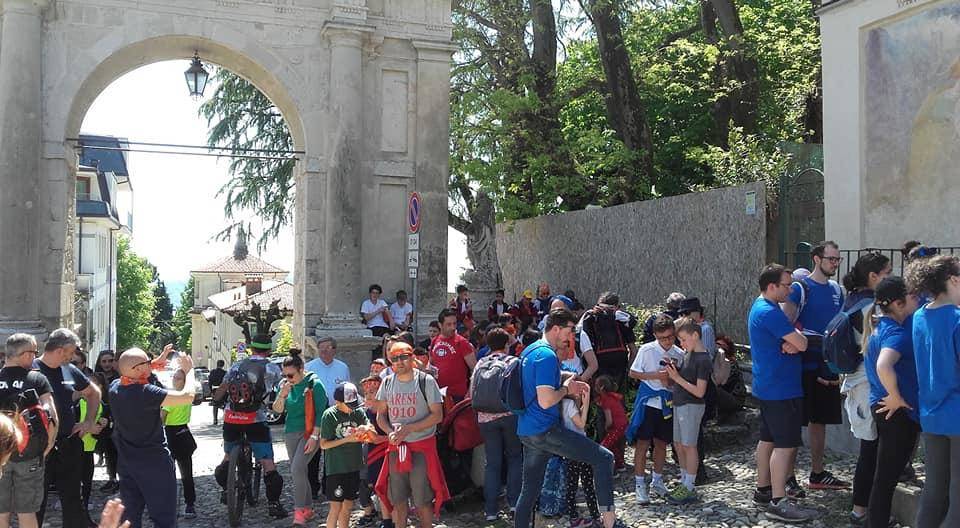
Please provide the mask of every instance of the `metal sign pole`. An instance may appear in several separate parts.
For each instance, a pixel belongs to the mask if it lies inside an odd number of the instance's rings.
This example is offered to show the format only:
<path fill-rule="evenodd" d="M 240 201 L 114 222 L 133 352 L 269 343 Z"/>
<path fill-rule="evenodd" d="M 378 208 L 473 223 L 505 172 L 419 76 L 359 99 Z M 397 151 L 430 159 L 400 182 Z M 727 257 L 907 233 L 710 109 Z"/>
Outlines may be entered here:
<path fill-rule="evenodd" d="M 408 237 L 407 258 L 408 276 L 412 281 L 412 291 L 414 312 L 417 316 L 421 308 L 419 301 L 418 276 L 419 262 L 419 247 L 420 243 L 419 232 L 422 222 L 422 204 L 420 195 L 416 191 L 409 194 L 407 216 L 409 232 Z M 415 337 L 419 335 L 418 316 L 413 317 L 413 332 Z"/>

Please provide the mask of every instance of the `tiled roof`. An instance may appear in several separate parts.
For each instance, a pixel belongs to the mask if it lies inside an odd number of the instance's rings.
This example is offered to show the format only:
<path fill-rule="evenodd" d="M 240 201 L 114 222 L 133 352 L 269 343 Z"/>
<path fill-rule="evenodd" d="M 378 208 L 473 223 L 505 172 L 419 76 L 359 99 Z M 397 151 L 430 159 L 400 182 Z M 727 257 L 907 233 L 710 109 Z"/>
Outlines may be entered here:
<path fill-rule="evenodd" d="M 287 273 L 289 270 L 284 270 L 266 262 L 252 255 L 247 255 L 245 259 L 239 260 L 231 255 L 190 271 L 195 272 L 243 273 Z"/>
<path fill-rule="evenodd" d="M 219 310 L 224 310 L 242 301 L 246 298 L 246 285 L 242 285 L 214 294 L 208 297 L 209 302 Z M 262 290 L 268 290 L 282 284 L 282 281 L 279 281 L 267 279 L 262 281 Z"/>
<path fill-rule="evenodd" d="M 293 285 L 287 282 L 283 283 L 246 298 L 239 302 L 231 306 L 222 309 L 223 313 L 232 314 L 242 311 L 251 310 L 253 302 L 259 304 L 265 311 L 275 300 L 279 300 L 278 305 L 281 311 L 293 311 L 294 307 L 294 289 Z"/>

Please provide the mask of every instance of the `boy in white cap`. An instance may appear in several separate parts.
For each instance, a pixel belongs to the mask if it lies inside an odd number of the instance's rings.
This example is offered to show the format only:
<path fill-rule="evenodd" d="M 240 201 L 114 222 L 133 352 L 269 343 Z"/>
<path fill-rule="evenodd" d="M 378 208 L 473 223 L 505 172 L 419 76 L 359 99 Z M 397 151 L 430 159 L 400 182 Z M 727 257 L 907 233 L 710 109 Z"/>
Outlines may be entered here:
<path fill-rule="evenodd" d="M 324 492 L 330 503 L 330 507 L 326 524 L 327 528 L 349 528 L 350 517 L 353 501 L 358 498 L 360 483 L 360 470 L 365 468 L 361 443 L 370 433 L 372 429 L 364 411 L 360 408 L 363 401 L 356 386 L 348 382 L 338 384 L 333 393 L 335 405 L 329 408 L 322 414 L 320 427 L 321 447 L 325 452 L 324 461 Z"/>

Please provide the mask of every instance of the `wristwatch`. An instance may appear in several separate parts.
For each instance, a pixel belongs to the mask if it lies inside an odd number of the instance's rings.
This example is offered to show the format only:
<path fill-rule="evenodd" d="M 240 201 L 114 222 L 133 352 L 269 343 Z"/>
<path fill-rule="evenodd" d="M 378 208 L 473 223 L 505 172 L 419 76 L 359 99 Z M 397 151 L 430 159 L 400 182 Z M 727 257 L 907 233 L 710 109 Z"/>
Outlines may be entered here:
<path fill-rule="evenodd" d="M 310 435 L 310 437 L 309 438 L 315 441 L 320 439 L 318 435 Z"/>

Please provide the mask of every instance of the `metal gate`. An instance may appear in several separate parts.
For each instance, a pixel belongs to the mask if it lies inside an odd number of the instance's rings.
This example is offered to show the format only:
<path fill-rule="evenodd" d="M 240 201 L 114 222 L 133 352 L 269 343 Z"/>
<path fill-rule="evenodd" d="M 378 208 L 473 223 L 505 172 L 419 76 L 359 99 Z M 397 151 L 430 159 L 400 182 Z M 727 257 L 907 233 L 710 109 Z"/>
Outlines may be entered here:
<path fill-rule="evenodd" d="M 824 239 L 825 235 L 823 195 L 824 195 L 824 175 L 821 169 L 814 167 L 807 167 L 791 173 L 786 173 L 780 178 L 777 224 L 779 228 L 778 243 L 779 262 L 791 267 L 810 267 L 809 254 L 809 241 L 818 242 Z M 794 262 L 788 262 L 789 257 L 793 257 Z"/>

